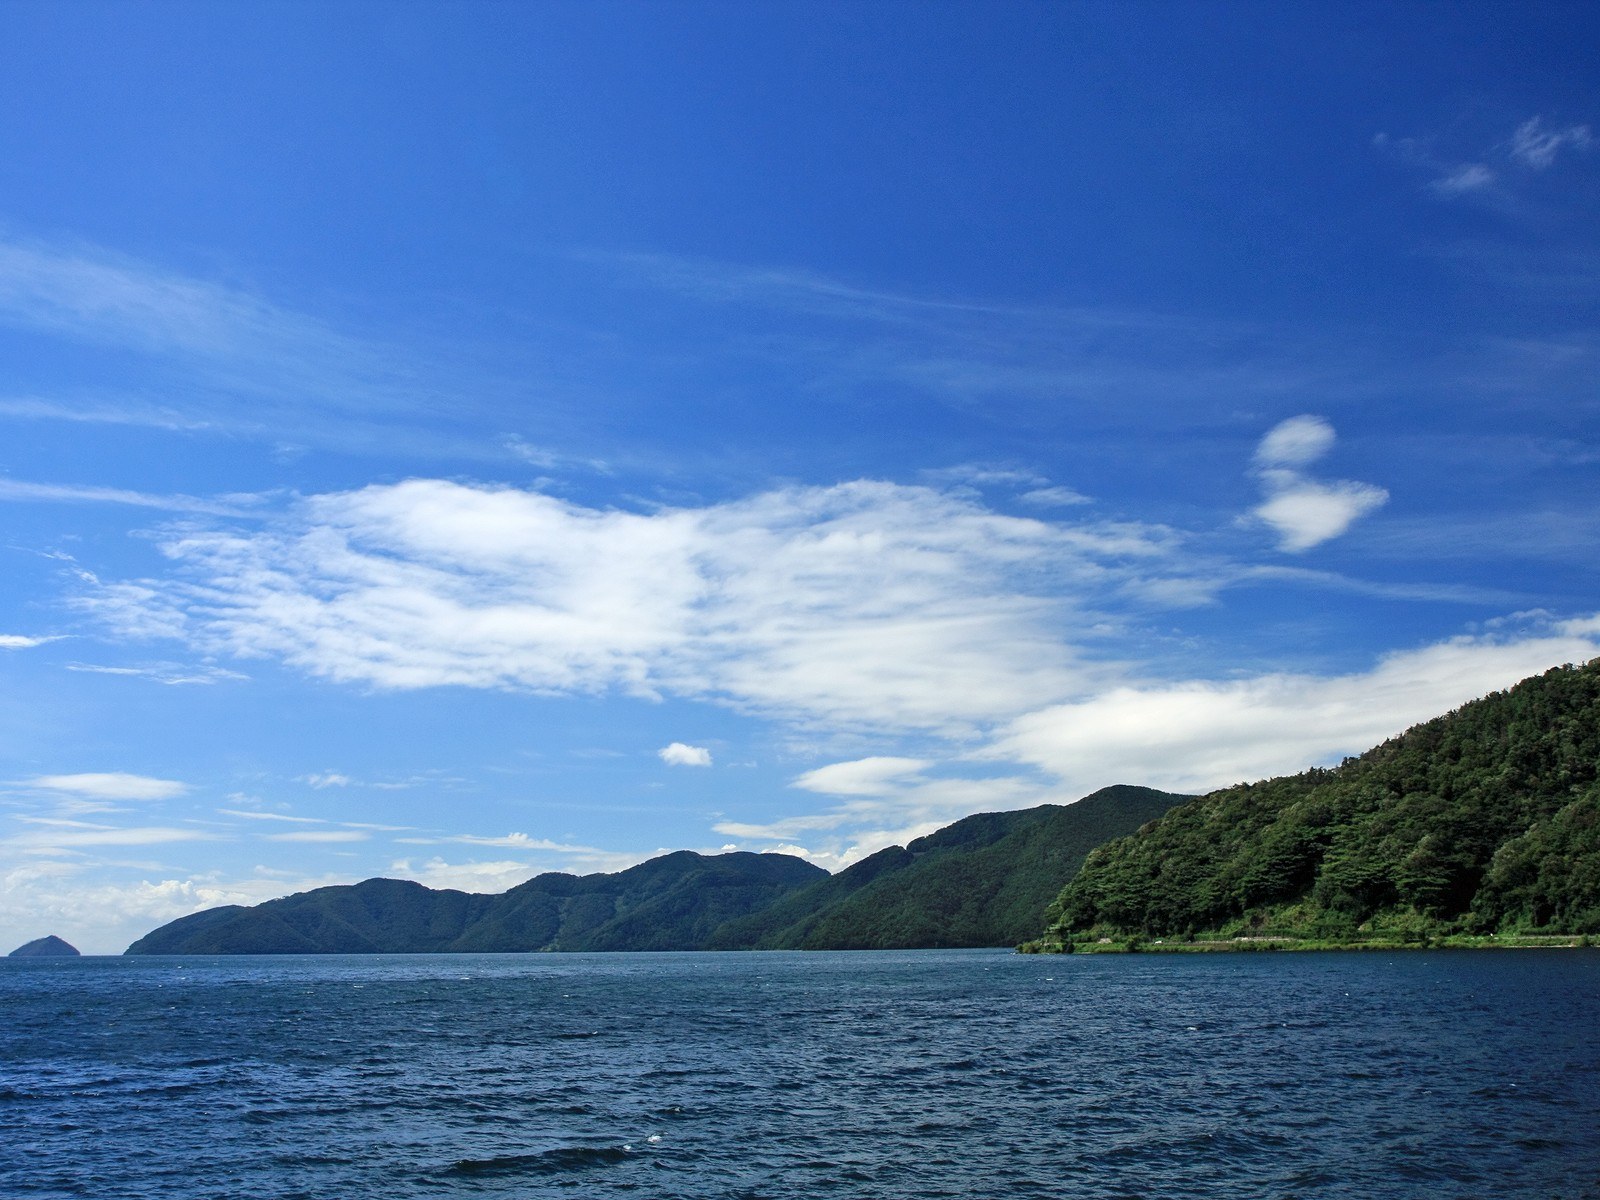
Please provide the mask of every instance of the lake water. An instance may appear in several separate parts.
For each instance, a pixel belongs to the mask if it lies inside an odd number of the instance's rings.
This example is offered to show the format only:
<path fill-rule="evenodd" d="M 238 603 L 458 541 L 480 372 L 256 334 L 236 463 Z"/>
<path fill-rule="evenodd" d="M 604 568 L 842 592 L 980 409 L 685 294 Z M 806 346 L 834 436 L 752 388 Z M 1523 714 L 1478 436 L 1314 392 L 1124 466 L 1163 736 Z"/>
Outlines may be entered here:
<path fill-rule="evenodd" d="M 363 1197 L 938 1197 L 1183 1198 L 1600 1197 L 1600 951 L 1031 957 L 975 952 L 0 960 L 0 1196 L 342 1200 Z"/>

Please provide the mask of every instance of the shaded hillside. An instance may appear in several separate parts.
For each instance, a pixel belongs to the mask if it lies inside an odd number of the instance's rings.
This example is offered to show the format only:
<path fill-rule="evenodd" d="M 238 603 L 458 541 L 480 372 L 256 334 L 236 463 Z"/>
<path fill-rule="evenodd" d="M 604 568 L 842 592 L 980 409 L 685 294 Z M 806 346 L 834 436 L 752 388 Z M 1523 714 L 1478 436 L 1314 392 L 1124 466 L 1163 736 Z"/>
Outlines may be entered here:
<path fill-rule="evenodd" d="M 249 907 L 228 906 L 181 918 L 150 933 L 128 948 L 127 954 L 259 954 L 651 949 L 699 949 L 713 929 L 825 876 L 821 868 L 787 855 L 739 853 L 705 857 L 688 851 L 665 855 L 619 873 L 582 876 L 548 873 L 499 895 L 474 895 L 452 890 L 435 891 L 411 882 L 375 878 L 355 885 L 322 888 Z"/>
<path fill-rule="evenodd" d="M 69 943 L 55 935 L 48 935 L 29 942 L 10 952 L 9 957 L 31 958 L 36 957 L 75 957 L 80 955 L 79 951 Z"/>
<path fill-rule="evenodd" d="M 1047 805 L 1027 810 L 972 815 L 906 846 L 886 849 L 717 931 L 712 948 L 844 949 L 1010 946 L 1037 933 L 1045 909 L 1094 846 L 1133 831 L 1188 797 L 1137 787 L 1114 785 L 1070 805 Z"/>
<path fill-rule="evenodd" d="M 1339 767 L 1224 789 L 1182 805 L 1149 827 L 1095 851 L 1053 907 L 1043 945 L 1135 937 L 1297 937 L 1341 942 L 1377 937 L 1417 940 L 1453 934 L 1600 933 L 1600 659 L 1583 666 L 1555 669 L 1405 732 Z"/>

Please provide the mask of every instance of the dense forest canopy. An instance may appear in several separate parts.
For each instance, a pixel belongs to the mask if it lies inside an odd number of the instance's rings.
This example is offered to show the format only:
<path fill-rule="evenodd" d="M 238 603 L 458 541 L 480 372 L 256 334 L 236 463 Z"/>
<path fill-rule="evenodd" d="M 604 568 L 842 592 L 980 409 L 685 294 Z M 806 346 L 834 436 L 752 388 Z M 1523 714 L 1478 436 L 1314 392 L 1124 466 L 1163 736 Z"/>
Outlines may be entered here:
<path fill-rule="evenodd" d="M 1146 828 L 1097 849 L 1051 908 L 1044 942 L 1066 946 L 1103 939 L 1279 935 L 1337 941 L 1379 935 L 1424 938 L 1455 934 L 1600 933 L 1600 659 L 1585 665 L 1556 668 L 1418 726 L 1337 767 L 1230 787 L 1183 804 Z"/>

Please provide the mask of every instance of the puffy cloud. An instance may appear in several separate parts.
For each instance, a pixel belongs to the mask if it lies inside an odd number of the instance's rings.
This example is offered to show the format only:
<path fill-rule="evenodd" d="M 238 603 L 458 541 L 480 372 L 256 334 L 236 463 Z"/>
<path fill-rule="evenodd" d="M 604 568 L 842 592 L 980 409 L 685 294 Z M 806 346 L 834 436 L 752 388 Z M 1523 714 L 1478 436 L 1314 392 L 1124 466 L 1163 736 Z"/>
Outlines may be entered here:
<path fill-rule="evenodd" d="M 1337 437 L 1333 428 L 1324 418 L 1311 415 L 1299 415 L 1280 422 L 1262 438 L 1255 453 L 1255 461 L 1260 467 L 1268 468 L 1304 466 L 1324 456 L 1334 445 Z"/>
<path fill-rule="evenodd" d="M 1253 459 L 1266 499 L 1252 514 L 1278 532 L 1280 550 L 1301 552 L 1343 534 L 1360 517 L 1384 505 L 1389 493 L 1377 486 L 1351 481 L 1321 482 L 1308 477 L 1299 469 L 1323 457 L 1333 446 L 1336 435 L 1331 425 L 1319 416 L 1301 415 L 1282 421 L 1263 437 Z"/>
<path fill-rule="evenodd" d="M 1086 701 L 1049 707 L 1019 718 L 975 758 L 1023 763 L 1053 775 L 1067 794 L 1078 794 L 1118 781 L 1178 791 L 1200 791 L 1304 769 L 1308 765 L 1362 752 L 1410 726 L 1563 662 L 1583 662 L 1600 654 L 1600 638 L 1578 622 L 1512 640 L 1465 637 L 1385 657 L 1370 670 L 1332 677 L 1277 673 L 1230 681 L 1196 681 L 1119 687 Z"/>
<path fill-rule="evenodd" d="M 277 657 L 318 676 L 390 688 L 460 685 L 564 693 L 677 694 L 805 723 L 949 731 L 970 729 L 1072 694 L 1092 675 L 1062 630 L 1096 620 L 1078 608 L 1088 596 L 1113 594 L 1133 576 L 1160 571 L 1178 547 L 1177 536 L 1161 528 L 1104 522 L 1067 525 L 997 514 L 966 493 L 866 481 L 821 488 L 790 488 L 701 508 L 638 513 L 584 508 L 535 492 L 414 480 L 312 498 L 289 523 L 245 531 L 189 531 L 165 545 L 175 577 L 108 587 L 91 603 L 130 636 L 181 636 L 206 653 Z"/>
<path fill-rule="evenodd" d="M 838 798 L 833 807 L 760 822 L 719 821 L 714 830 L 770 850 L 782 846 L 832 871 L 887 846 L 906 843 L 972 812 L 1013 810 L 1045 803 L 1069 803 L 1112 783 L 1130 783 L 1195 794 L 1237 782 L 1295 772 L 1371 748 L 1414 724 L 1561 663 L 1585 661 L 1600 654 L 1600 616 L 1558 621 L 1532 614 L 1504 622 L 1494 634 L 1458 638 L 1383 658 L 1368 669 L 1330 677 L 1279 672 L 1232 680 L 1194 679 L 1113 687 L 1081 701 L 1042 708 L 1012 721 L 983 746 L 943 759 L 881 757 L 831 764 L 799 776 L 794 785 Z M 975 770 L 990 764 L 995 773 L 977 776 Z"/>
<path fill-rule="evenodd" d="M 675 741 L 657 751 L 658 756 L 666 765 L 708 767 L 712 766 L 712 756 L 709 749 Z"/>
<path fill-rule="evenodd" d="M 1358 519 L 1382 506 L 1388 499 L 1387 490 L 1377 486 L 1354 482 L 1323 483 L 1298 478 L 1290 481 L 1275 480 L 1269 484 L 1273 494 L 1254 510 L 1255 515 L 1278 532 L 1280 549 L 1291 552 L 1303 551 L 1341 535 Z"/>
<path fill-rule="evenodd" d="M 326 884 L 354 882 L 346 877 L 294 878 L 268 872 L 264 877 L 224 881 L 219 875 L 119 880 L 100 874 L 91 877 L 79 863 L 40 860 L 0 871 L 0 933 L 8 932 L 14 944 L 48 931 L 58 934 L 87 954 L 116 954 L 142 935 L 164 923 L 195 912 L 227 904 L 252 904 Z"/>
<path fill-rule="evenodd" d="M 386 874 L 394 878 L 409 879 L 437 889 L 447 888 L 479 893 L 499 893 L 544 873 L 554 870 L 584 874 L 622 871 L 656 855 L 652 853 L 615 853 L 596 850 L 553 864 L 534 863 L 524 860 L 503 860 L 452 862 L 436 856 L 420 863 L 407 859 L 396 860 L 389 865 Z"/>
<path fill-rule="evenodd" d="M 27 786 L 91 800 L 107 801 L 128 800 L 159 800 L 172 798 L 188 791 L 188 785 L 180 782 L 124 773 L 86 773 L 39 776 L 26 781 Z"/>

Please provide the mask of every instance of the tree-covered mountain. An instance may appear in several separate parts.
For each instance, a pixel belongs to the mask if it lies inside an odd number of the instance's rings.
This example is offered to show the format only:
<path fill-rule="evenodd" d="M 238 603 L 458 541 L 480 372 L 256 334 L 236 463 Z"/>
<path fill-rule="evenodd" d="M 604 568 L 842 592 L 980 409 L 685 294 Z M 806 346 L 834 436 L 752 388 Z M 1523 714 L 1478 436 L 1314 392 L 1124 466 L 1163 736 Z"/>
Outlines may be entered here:
<path fill-rule="evenodd" d="M 1420 725 L 1337 767 L 1227 788 L 1185 803 L 1141 831 L 1097 849 L 1057 898 L 1040 949 L 1144 939 L 1295 938 L 1336 943 L 1427 940 L 1455 935 L 1600 934 L 1600 659 L 1582 666 L 1557 668 Z"/>
<path fill-rule="evenodd" d="M 890 847 L 722 928 L 713 938 L 711 948 L 831 949 L 971 947 L 1014 945 L 1038 932 L 1042 912 L 1095 846 L 1145 825 L 1188 797 L 1120 784 L 1105 788 L 1075 803 L 971 816 L 901 847 Z"/>
<path fill-rule="evenodd" d="M 778 854 L 669 854 L 612 875 L 544 874 L 498 896 L 431 890 L 419 884 L 386 879 L 322 888 L 249 907 L 228 906 L 180 918 L 129 946 L 128 954 L 385 953 L 797 948 L 818 949 L 1008 946 L 1037 931 L 1044 909 L 1094 845 L 1132 831 L 1185 798 L 1143 788 L 1113 786 L 1073 804 L 971 816 L 903 847 L 890 847 L 833 876 L 799 858 Z"/>
<path fill-rule="evenodd" d="M 227 906 L 183 917 L 150 933 L 128 948 L 127 954 L 423 953 L 432 952 L 567 950 L 662 950 L 699 948 L 719 925 L 762 907 L 826 874 L 822 869 L 794 856 L 735 852 L 711 857 L 685 851 L 661 856 L 619 873 L 584 876 L 546 873 L 499 895 L 475 895 L 452 890 L 433 890 L 412 882 L 376 878 L 352 885 L 326 887 L 253 906 Z"/>

